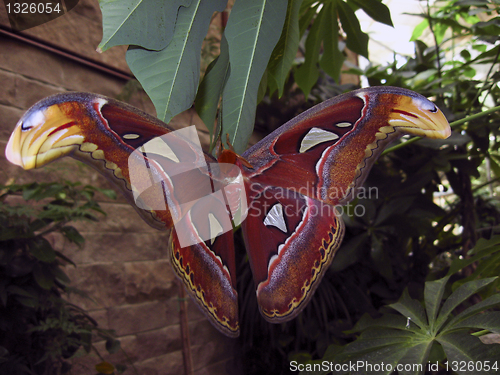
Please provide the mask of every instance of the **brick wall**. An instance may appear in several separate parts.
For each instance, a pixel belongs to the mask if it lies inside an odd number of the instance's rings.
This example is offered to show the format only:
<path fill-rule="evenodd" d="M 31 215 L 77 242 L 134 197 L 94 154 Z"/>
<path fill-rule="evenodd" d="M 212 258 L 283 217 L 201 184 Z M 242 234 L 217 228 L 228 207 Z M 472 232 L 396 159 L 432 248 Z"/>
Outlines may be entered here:
<path fill-rule="evenodd" d="M 54 244 L 76 263 L 77 267 L 67 266 L 66 272 L 72 280 L 72 285 L 86 291 L 94 301 L 75 296 L 71 296 L 71 301 L 86 309 L 102 328 L 115 329 L 124 350 L 108 357 L 102 341 L 96 341 L 95 346 L 105 359 L 115 363 L 132 361 L 139 374 L 183 374 L 179 316 L 179 287 L 169 262 L 167 253 L 168 233 L 156 231 L 144 223 L 122 197 L 114 202 L 101 196 L 101 206 L 108 214 L 97 223 L 77 222 L 76 226 L 86 239 L 84 248 L 80 249 L 66 243 L 60 238 L 52 237 Z M 88 91 L 115 97 L 123 92 L 126 81 L 95 69 L 0 33 L 0 143 L 3 151 L 11 131 L 23 112 L 37 101 L 51 94 L 68 91 Z M 125 49 L 116 47 L 102 54 L 96 54 L 95 49 L 101 38 L 101 15 L 96 0 L 82 0 L 70 13 L 48 23 L 25 31 L 26 35 L 42 39 L 96 61 L 127 71 L 127 67 L 124 59 Z M 229 360 L 234 354 L 235 341 L 226 338 L 215 330 L 193 303 L 189 300 L 188 313 L 191 345 L 195 374 L 224 374 Z M 110 187 L 105 179 L 90 168 L 67 157 L 40 170 L 25 171 L 8 163 L 1 151 L 0 156 L 0 183 L 11 181 L 22 183 L 34 181 L 50 181 L 62 178 L 102 187 Z M 73 374 L 95 374 L 94 365 L 101 360 L 95 355 L 75 360 Z M 131 96 L 131 103 L 151 113 L 154 108 L 143 93 L 137 92 Z M 201 129 L 201 122 L 189 111 L 174 120 L 178 127 L 195 123 Z M 0 25 L 9 26 L 4 7 L 0 5 Z M 136 374 L 130 366 L 125 374 Z"/>

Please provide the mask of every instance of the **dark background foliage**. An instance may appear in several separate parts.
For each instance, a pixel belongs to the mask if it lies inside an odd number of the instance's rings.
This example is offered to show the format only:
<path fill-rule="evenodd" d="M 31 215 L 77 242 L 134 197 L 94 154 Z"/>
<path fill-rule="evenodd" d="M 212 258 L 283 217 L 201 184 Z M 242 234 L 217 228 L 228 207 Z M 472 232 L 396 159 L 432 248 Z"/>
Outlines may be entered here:
<path fill-rule="evenodd" d="M 98 189 L 73 183 L 34 183 L 26 185 L 1 186 L 0 208 L 0 366 L 2 374 L 66 374 L 72 369 L 68 360 L 82 345 L 87 353 L 92 350 L 92 333 L 108 340 L 107 346 L 112 353 L 121 347 L 109 331 L 99 329 L 95 320 L 77 306 L 66 301 L 68 294 L 83 292 L 70 286 L 70 280 L 60 266 L 74 263 L 59 251 L 54 249 L 48 237 L 54 234 L 59 234 L 68 241 L 81 246 L 85 240 L 70 222 L 77 220 L 87 220 L 98 221 L 96 213 L 104 214 L 93 197 Z M 114 191 L 99 190 L 111 197 L 115 196 Z"/>

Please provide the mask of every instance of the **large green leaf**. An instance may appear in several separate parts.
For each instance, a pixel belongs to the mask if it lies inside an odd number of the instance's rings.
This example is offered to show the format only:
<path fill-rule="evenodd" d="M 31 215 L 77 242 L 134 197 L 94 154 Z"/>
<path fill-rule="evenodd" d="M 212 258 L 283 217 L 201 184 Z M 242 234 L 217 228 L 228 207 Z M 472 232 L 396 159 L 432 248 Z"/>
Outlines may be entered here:
<path fill-rule="evenodd" d="M 165 48 L 170 42 L 174 34 L 174 30 L 178 11 L 181 6 L 186 7 L 190 5 L 191 0 L 172 0 L 168 1 L 160 0 L 100 0 L 100 5 L 103 16 L 103 37 L 98 49 L 103 51 L 117 45 L 134 45 L 153 50 L 160 50 Z"/>
<path fill-rule="evenodd" d="M 448 359 L 447 364 L 449 369 L 461 375 L 473 375 L 498 374 L 498 369 L 487 371 L 483 368 L 475 367 L 479 364 L 483 364 L 487 361 L 492 362 L 497 362 L 497 367 L 500 356 L 499 345 L 484 345 L 477 337 L 459 332 L 453 332 L 443 335 L 438 338 L 438 342 L 442 345 Z"/>
<path fill-rule="evenodd" d="M 404 356 L 398 362 L 399 366 L 398 373 L 400 375 L 416 375 L 425 373 L 425 362 L 426 362 L 430 352 L 433 344 L 432 340 L 426 340 L 419 344 L 413 344 L 406 352 Z"/>
<path fill-rule="evenodd" d="M 404 326 L 408 326 L 408 322 L 407 318 L 401 315 L 391 314 L 386 314 L 377 319 L 373 319 L 369 314 L 364 314 L 361 318 L 356 324 L 352 332 L 364 331 L 368 329 L 377 328 L 399 328 Z M 412 325 L 409 329 L 414 329 L 415 325 Z"/>
<path fill-rule="evenodd" d="M 450 329 L 454 329 L 458 327 L 476 327 L 476 322 L 474 319 L 485 315 L 486 313 L 482 315 L 477 315 L 482 311 L 491 308 L 496 307 L 500 305 L 500 294 L 497 293 L 489 297 L 484 300 L 473 305 L 469 307 L 451 319 L 447 326 Z M 473 324 L 468 326 L 466 322 Z M 500 320 L 497 320 L 497 325 L 499 321 L 500 323 Z"/>
<path fill-rule="evenodd" d="M 205 124 L 210 132 L 211 138 L 213 137 L 214 127 L 213 127 L 216 116 L 220 98 L 222 94 L 225 83 L 229 74 L 230 67 L 229 62 L 229 54 L 227 42 L 224 35 L 222 35 L 220 47 L 220 55 L 208 66 L 207 70 L 198 90 L 195 101 L 195 108 L 198 114 Z"/>
<path fill-rule="evenodd" d="M 431 325 L 435 320 L 437 316 L 440 306 L 441 301 L 443 296 L 446 284 L 449 280 L 449 276 L 438 280 L 430 282 L 425 283 L 425 290 L 424 294 L 425 302 L 425 306 L 428 318 Z"/>
<path fill-rule="evenodd" d="M 336 0 L 323 3 L 319 13 L 316 8 L 306 9 L 302 6 L 302 17 L 300 21 L 301 31 L 309 24 L 312 16 L 317 13 L 306 40 L 305 61 L 295 72 L 295 80 L 307 97 L 319 77 L 318 61 L 321 68 L 337 82 L 340 82 L 340 76 L 345 56 L 339 48 L 339 31 L 338 18 L 341 22 L 343 30 L 346 34 L 346 44 L 348 48 L 357 53 L 366 57 L 368 56 L 368 35 L 362 32 L 357 17 L 349 5 L 342 0 Z M 379 6 L 387 10 L 383 4 L 369 5 L 366 1 L 360 0 L 355 4 L 368 9 L 372 15 Z M 379 18 L 383 19 L 385 24 L 390 22 L 390 16 L 381 14 Z M 319 59 L 321 47 L 324 52 Z"/>
<path fill-rule="evenodd" d="M 304 62 L 295 72 L 295 78 L 296 82 L 304 93 L 307 98 L 312 88 L 316 83 L 319 77 L 319 72 L 318 65 L 319 55 L 322 39 L 322 34 L 324 30 L 323 21 L 325 17 L 324 9 L 317 15 L 317 16 L 307 36 L 305 47 L 305 58 Z M 326 22 L 333 22 L 329 18 Z"/>
<path fill-rule="evenodd" d="M 390 14 L 389 8 L 378 0 L 347 0 L 360 8 L 368 15 L 373 19 L 378 22 L 383 23 L 389 26 L 393 26 L 392 20 Z"/>
<path fill-rule="evenodd" d="M 428 325 L 424 310 L 422 306 L 419 301 L 412 299 L 409 295 L 407 290 L 405 290 L 400 300 L 393 304 L 388 306 L 396 310 L 404 316 L 408 318 L 422 329 Z"/>
<path fill-rule="evenodd" d="M 451 312 L 460 304 L 483 288 L 490 284 L 496 280 L 496 278 L 486 278 L 488 279 L 474 280 L 462 285 L 450 295 L 446 301 L 443 305 L 436 320 L 436 328 L 441 328 L 442 326 L 450 317 Z"/>
<path fill-rule="evenodd" d="M 326 17 L 324 24 L 323 54 L 320 61 L 320 67 L 338 83 L 340 83 L 340 77 L 341 71 L 345 58 L 344 54 L 339 50 L 339 28 L 338 22 L 334 21 L 337 19 L 337 9 L 335 3 L 333 2 L 325 5 L 323 11 Z"/>
<path fill-rule="evenodd" d="M 500 311 L 491 311 L 480 314 L 477 314 L 464 319 L 458 323 L 453 325 L 453 329 L 462 328 L 472 328 L 484 330 L 495 331 L 498 327 L 498 323 L 500 320 Z M 500 305 L 499 304 L 498 300 L 496 305 Z M 498 294 L 497 297 L 500 297 Z"/>
<path fill-rule="evenodd" d="M 319 4 L 314 4 L 313 6 L 314 1 L 307 0 L 303 0 L 299 13 L 300 13 L 299 26 L 299 37 L 301 38 L 304 34 L 307 29 L 318 12 L 318 8 Z"/>
<path fill-rule="evenodd" d="M 127 51 L 126 60 L 132 71 L 154 103 L 158 118 L 166 122 L 170 121 L 173 116 L 191 107 L 195 97 L 199 81 L 200 59 L 201 45 L 206 34 L 214 11 L 222 11 L 227 3 L 223 0 L 210 1 L 194 0 L 188 8 L 182 6 L 179 10 L 173 38 L 169 45 L 161 51 L 152 51 L 137 47 L 132 47 Z"/>
<path fill-rule="evenodd" d="M 361 31 L 360 23 L 355 14 L 348 4 L 343 1 L 337 1 L 338 7 L 338 13 L 340 21 L 341 21 L 342 27 L 346 34 L 346 42 L 347 46 L 350 50 L 367 58 L 368 58 L 368 35 Z"/>
<path fill-rule="evenodd" d="M 281 36 L 270 58 L 268 69 L 269 74 L 276 83 L 279 97 L 281 97 L 283 93 L 285 83 L 289 72 L 296 56 L 299 44 L 299 11 L 301 6 L 302 0 L 289 0 L 285 22 Z"/>
<path fill-rule="evenodd" d="M 404 358 L 411 346 L 411 332 L 373 329 L 363 332 L 359 339 L 346 346 L 344 351 L 337 356 L 333 362 L 342 364 L 341 367 L 350 370 L 346 371 L 335 372 L 341 374 L 345 373 L 380 374 L 391 374 L 394 368 L 399 361 Z M 355 367 L 344 365 L 355 364 Z M 384 366 L 380 367 L 383 362 Z"/>
<path fill-rule="evenodd" d="M 222 138 L 224 139 L 226 133 L 230 135 L 230 141 L 237 152 L 241 153 L 245 149 L 253 129 L 257 99 L 257 95 L 260 83 L 272 52 L 280 37 L 286 14 L 287 0 L 260 0 L 258 1 L 237 1 L 232 9 L 225 32 L 229 47 L 230 75 L 224 88 L 222 100 Z"/>

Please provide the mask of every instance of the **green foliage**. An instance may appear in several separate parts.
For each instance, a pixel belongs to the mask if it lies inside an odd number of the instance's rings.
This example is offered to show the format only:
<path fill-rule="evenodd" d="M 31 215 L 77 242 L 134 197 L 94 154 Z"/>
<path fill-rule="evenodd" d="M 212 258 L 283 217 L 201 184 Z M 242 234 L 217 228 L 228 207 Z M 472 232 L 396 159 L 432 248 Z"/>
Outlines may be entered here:
<path fill-rule="evenodd" d="M 307 97 L 313 87 L 317 82 L 320 75 L 319 67 L 338 83 L 340 79 L 340 74 L 345 58 L 344 51 L 339 48 L 339 40 L 343 35 L 341 31 L 345 32 L 345 45 L 352 51 L 368 58 L 368 35 L 361 30 L 359 22 L 354 11 L 360 8 L 376 21 L 392 26 L 392 22 L 388 8 L 379 1 L 353 0 L 344 1 L 340 0 L 320 2 L 309 1 L 305 0 L 302 5 L 301 12 L 301 22 L 304 33 L 307 26 L 313 19 L 313 24 L 307 34 L 305 45 L 305 62 L 294 71 L 296 82 Z M 334 21 L 338 19 L 340 23 Z"/>
<path fill-rule="evenodd" d="M 243 151 L 252 132 L 259 85 L 273 50 L 279 38 L 287 8 L 287 0 L 277 0 L 273 1 L 261 0 L 259 1 L 236 1 L 232 9 L 224 34 L 228 43 L 230 73 L 224 86 L 221 105 L 224 110 L 222 116 L 223 134 L 230 133 L 230 142 Z"/>
<path fill-rule="evenodd" d="M 270 91 L 273 92 L 278 89 L 280 98 L 283 95 L 284 87 L 288 74 L 295 60 L 300 39 L 299 18 L 302 0 L 289 0 L 283 29 L 280 38 L 273 51 L 269 60 L 268 69 L 268 84 L 271 88 Z"/>
<path fill-rule="evenodd" d="M 253 129 L 256 107 L 267 87 L 273 92 L 277 89 L 281 95 L 296 56 L 300 38 L 306 31 L 309 24 L 314 22 L 306 41 L 305 61 L 295 73 L 298 85 L 307 95 L 319 77 L 319 66 L 338 81 L 344 56 L 339 47 L 339 38 L 342 34 L 338 22 L 331 22 L 338 18 L 345 33 L 347 47 L 367 57 L 368 36 L 362 32 L 354 11 L 360 8 L 377 21 L 392 25 L 388 8 L 377 0 L 335 0 L 321 1 L 283 0 L 235 1 L 221 40 L 221 52 L 216 61 L 208 68 L 203 81 L 199 85 L 200 55 L 203 39 L 207 32 L 213 12 L 225 10 L 226 2 L 221 0 L 161 2 L 141 0 L 121 1 L 100 0 L 103 17 L 103 38 L 100 46 L 102 50 L 121 44 L 130 45 L 126 58 L 130 68 L 154 103 L 159 118 L 168 122 L 177 114 L 191 107 L 195 101 L 197 110 L 212 135 L 223 135 L 222 140 L 226 141 L 225 134 L 229 134 L 231 143 L 237 152 L 242 153 L 245 149 Z M 217 130 L 212 129 L 219 110 Z M 318 57 L 322 45 L 323 57 Z"/>
<path fill-rule="evenodd" d="M 83 293 L 70 286 L 70 280 L 60 266 L 74 263 L 53 247 L 47 236 L 51 234 L 59 234 L 69 242 L 82 247 L 84 239 L 75 227 L 70 225 L 70 221 L 81 220 L 97 221 L 96 213 L 103 213 L 93 195 L 98 191 L 114 198 L 114 192 L 70 183 L 33 183 L 28 185 L 15 185 L 1 186 L 0 201 L 0 366 L 5 374 L 62 374 L 70 372 L 71 366 L 67 359 L 71 358 L 81 346 L 87 354 L 93 346 L 91 340 L 93 331 L 116 347 L 120 343 L 113 339 L 110 332 L 97 328 L 97 323 L 79 307 L 67 302 L 63 297 L 64 293 Z"/>
<path fill-rule="evenodd" d="M 130 46 L 126 56 L 127 62 L 132 71 L 154 103 L 159 118 L 167 122 L 174 116 L 192 106 L 194 97 L 199 83 L 200 55 L 203 40 L 207 32 L 212 15 L 214 11 L 222 11 L 225 4 L 223 0 L 209 2 L 200 0 L 194 0 L 189 7 L 179 7 L 175 23 L 175 29 L 173 37 L 166 47 L 156 50 L 147 49 L 141 46 Z M 151 35 L 155 35 L 163 30 L 163 20 L 159 23 L 148 23 L 146 29 L 150 30 Z M 155 13 L 154 4 L 148 2 L 143 10 L 147 14 Z M 123 28 L 134 30 L 133 25 L 124 24 Z M 127 5 L 120 2 L 114 2 L 113 5 L 119 7 Z"/>
<path fill-rule="evenodd" d="M 369 67 L 365 72 L 357 72 L 367 76 L 371 85 L 383 84 L 407 87 L 428 96 L 435 96 L 438 105 L 444 108 L 450 121 L 463 118 L 471 114 L 473 109 L 477 112 L 482 112 L 498 101 L 499 90 L 497 86 L 499 75 L 494 68 L 498 60 L 500 48 L 497 44 L 500 33 L 500 18 L 497 13 L 498 6 L 488 0 L 471 1 L 447 1 L 439 7 L 429 9 L 429 13 L 421 15 L 424 19 L 415 29 L 412 38 L 415 42 L 416 55 L 401 66 L 396 62 L 388 66 Z M 431 35 L 436 44 L 429 46 L 419 39 L 424 32 Z M 486 68 L 488 72 L 484 80 L 477 80 L 476 73 Z M 499 115 L 493 115 L 485 119 L 481 118 L 480 122 L 496 120 Z M 483 23 L 481 19 L 490 19 Z"/>
<path fill-rule="evenodd" d="M 174 31 L 176 24 L 177 12 L 181 6 L 186 7 L 190 5 L 191 0 L 168 1 L 157 0 L 150 2 L 139 0 L 129 0 L 117 2 L 113 0 L 102 0 L 100 3 L 101 10 L 108 21 L 103 26 L 103 38 L 98 48 L 103 51 L 117 45 L 129 44 L 140 46 L 146 49 L 159 51 L 165 48 L 171 41 L 174 36 Z M 148 24 L 157 25 L 159 26 L 155 29 L 143 26 Z"/>
<path fill-rule="evenodd" d="M 452 286 L 455 288 L 469 281 L 484 278 L 494 277 L 495 276 L 500 275 L 500 236 L 495 234 L 491 239 L 487 240 L 483 238 L 479 239 L 475 247 L 469 251 L 466 258 L 461 257 L 454 259 L 449 268 L 448 275 L 452 275 L 467 267 L 474 266 L 473 272 L 468 276 L 455 282 Z M 499 282 L 498 280 L 491 286 L 494 288 L 499 289 Z M 489 291 L 486 295 L 491 294 L 495 289 Z"/>
<path fill-rule="evenodd" d="M 366 315 L 359 320 L 353 331 L 361 333 L 357 340 L 343 348 L 340 353 L 329 353 L 321 360 L 334 362 L 349 369 L 349 363 L 360 363 L 385 364 L 384 370 L 371 371 L 365 370 L 365 374 L 390 374 L 395 369 L 404 374 L 423 374 L 429 365 L 440 361 L 444 363 L 446 358 L 449 364 L 463 362 L 484 365 L 489 362 L 490 369 L 472 369 L 466 366 L 465 370 L 457 370 L 457 374 L 472 374 L 477 373 L 494 374 L 498 371 L 500 364 L 493 360 L 500 358 L 500 345 L 482 343 L 471 331 L 476 332 L 483 330 L 496 331 L 500 330 L 500 311 L 483 311 L 500 305 L 500 294 L 493 295 L 480 302 L 452 315 L 452 312 L 460 305 L 467 302 L 470 297 L 493 282 L 496 278 L 482 279 L 465 283 L 450 295 L 446 300 L 442 300 L 449 277 L 425 283 L 424 306 L 417 300 L 411 298 L 406 290 L 398 302 L 388 306 L 401 314 L 386 313 L 376 320 Z M 338 371 L 339 375 L 350 371 Z"/>

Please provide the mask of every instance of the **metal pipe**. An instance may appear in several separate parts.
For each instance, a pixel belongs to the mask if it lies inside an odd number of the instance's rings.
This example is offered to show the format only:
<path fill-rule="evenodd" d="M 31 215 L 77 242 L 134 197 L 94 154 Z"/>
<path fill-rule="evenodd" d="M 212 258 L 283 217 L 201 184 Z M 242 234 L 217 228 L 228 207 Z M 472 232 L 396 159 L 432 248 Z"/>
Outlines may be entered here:
<path fill-rule="evenodd" d="M 95 61 L 86 57 L 38 38 L 33 36 L 16 31 L 4 25 L 0 25 L 0 35 L 5 35 L 12 38 L 65 58 L 66 58 L 91 68 L 95 69 L 119 79 L 125 80 L 127 81 L 134 78 L 132 75 L 124 71 L 113 67 L 104 63 Z"/>

